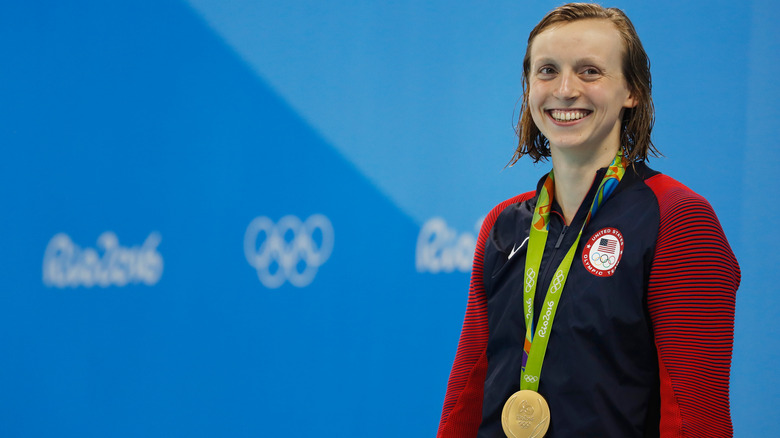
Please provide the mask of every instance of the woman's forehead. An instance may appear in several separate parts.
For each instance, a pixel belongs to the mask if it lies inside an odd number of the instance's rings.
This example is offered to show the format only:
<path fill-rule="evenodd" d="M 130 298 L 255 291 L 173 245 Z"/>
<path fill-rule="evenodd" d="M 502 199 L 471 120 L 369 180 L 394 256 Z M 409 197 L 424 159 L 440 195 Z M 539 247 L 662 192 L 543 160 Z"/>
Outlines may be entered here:
<path fill-rule="evenodd" d="M 543 58 L 591 58 L 604 62 L 615 56 L 620 60 L 623 49 L 623 41 L 618 30 L 612 22 L 606 19 L 584 19 L 571 22 L 557 23 L 543 30 L 532 40 L 530 50 L 530 57 L 532 61 Z"/>

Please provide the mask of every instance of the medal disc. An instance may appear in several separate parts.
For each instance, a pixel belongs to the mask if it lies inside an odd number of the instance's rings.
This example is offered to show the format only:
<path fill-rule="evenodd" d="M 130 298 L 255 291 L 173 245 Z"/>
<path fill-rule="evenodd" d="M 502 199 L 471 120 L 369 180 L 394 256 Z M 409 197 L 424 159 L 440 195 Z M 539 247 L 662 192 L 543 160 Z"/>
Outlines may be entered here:
<path fill-rule="evenodd" d="M 537 392 L 530 390 L 520 390 L 512 395 L 507 401 L 503 407 L 501 419 L 503 429 L 508 438 L 542 438 L 548 429 L 550 420 L 550 412 L 549 407 L 545 399 Z"/>

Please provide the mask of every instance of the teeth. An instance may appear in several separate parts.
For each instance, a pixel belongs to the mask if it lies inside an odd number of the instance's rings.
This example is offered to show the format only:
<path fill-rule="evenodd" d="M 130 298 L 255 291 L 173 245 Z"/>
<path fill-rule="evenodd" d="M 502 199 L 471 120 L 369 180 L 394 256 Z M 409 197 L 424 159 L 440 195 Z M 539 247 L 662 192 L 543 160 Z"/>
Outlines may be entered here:
<path fill-rule="evenodd" d="M 581 111 L 571 111 L 555 110 L 551 110 L 551 116 L 557 121 L 569 121 L 581 119 L 587 115 L 587 112 Z"/>

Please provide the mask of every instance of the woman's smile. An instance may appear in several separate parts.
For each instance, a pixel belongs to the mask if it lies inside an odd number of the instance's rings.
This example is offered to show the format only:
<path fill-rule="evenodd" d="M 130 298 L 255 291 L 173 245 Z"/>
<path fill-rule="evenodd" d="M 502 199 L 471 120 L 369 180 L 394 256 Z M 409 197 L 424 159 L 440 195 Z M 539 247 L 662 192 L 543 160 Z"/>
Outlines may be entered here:
<path fill-rule="evenodd" d="M 545 112 L 559 125 L 569 125 L 574 124 L 580 120 L 589 116 L 593 111 L 582 109 L 550 109 Z"/>

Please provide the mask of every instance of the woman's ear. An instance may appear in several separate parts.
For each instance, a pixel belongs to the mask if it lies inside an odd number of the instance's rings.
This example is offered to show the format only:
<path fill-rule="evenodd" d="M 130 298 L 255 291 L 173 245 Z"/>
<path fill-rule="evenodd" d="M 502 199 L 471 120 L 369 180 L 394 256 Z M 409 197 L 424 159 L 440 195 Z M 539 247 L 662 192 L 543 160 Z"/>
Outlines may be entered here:
<path fill-rule="evenodd" d="M 637 106 L 639 102 L 638 103 L 638 99 L 634 98 L 632 93 L 631 95 L 631 92 L 626 99 L 624 103 L 624 107 L 627 108 L 633 108 Z"/>

